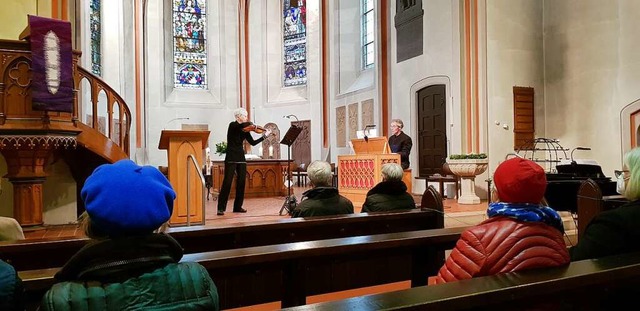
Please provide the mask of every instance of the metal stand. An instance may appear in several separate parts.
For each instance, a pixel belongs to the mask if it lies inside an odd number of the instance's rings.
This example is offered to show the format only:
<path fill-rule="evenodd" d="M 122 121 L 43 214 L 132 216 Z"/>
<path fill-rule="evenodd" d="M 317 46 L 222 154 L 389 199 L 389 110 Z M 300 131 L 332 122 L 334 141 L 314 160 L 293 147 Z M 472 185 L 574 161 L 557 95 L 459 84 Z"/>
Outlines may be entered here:
<path fill-rule="evenodd" d="M 287 180 L 288 194 L 278 214 L 281 215 L 285 209 L 290 216 L 297 205 L 297 200 L 294 195 L 291 194 L 291 188 L 292 184 L 291 175 L 291 157 L 290 153 L 291 149 L 291 146 L 295 140 L 302 130 L 303 129 L 292 124 L 280 143 L 287 145 L 288 149 L 287 155 Z"/>

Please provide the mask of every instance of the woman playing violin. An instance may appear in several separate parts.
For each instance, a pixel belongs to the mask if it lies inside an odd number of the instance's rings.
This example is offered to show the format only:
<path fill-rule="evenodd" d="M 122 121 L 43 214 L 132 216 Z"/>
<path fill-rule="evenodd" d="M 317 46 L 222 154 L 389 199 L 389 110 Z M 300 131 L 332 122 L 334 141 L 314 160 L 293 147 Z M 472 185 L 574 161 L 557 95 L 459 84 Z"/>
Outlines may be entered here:
<path fill-rule="evenodd" d="M 226 210 L 226 206 L 231 189 L 231 185 L 234 175 L 236 175 L 236 191 L 233 212 L 240 213 L 246 213 L 246 209 L 242 207 L 244 198 L 246 175 L 246 159 L 244 154 L 243 143 L 245 140 L 254 146 L 263 141 L 267 136 L 271 134 L 271 131 L 263 128 L 248 121 L 248 112 L 243 108 L 239 108 L 234 111 L 234 115 L 236 120 L 230 123 L 227 132 L 227 151 L 225 159 L 224 179 L 220 191 L 218 199 L 218 210 L 217 215 L 223 215 Z M 251 132 L 264 134 L 260 138 L 254 139 Z"/>

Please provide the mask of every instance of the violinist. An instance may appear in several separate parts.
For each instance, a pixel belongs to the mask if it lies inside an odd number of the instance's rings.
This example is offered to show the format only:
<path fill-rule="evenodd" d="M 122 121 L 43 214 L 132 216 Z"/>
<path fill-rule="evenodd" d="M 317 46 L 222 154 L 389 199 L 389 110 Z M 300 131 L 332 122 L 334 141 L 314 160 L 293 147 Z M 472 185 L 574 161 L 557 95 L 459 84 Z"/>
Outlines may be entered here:
<path fill-rule="evenodd" d="M 236 190 L 233 211 L 235 213 L 246 213 L 247 211 L 243 207 L 247 165 L 243 147 L 244 139 L 254 146 L 263 141 L 266 137 L 270 135 L 271 131 L 263 128 L 248 121 L 248 112 L 243 108 L 239 108 L 234 111 L 234 115 L 236 120 L 230 123 L 227 132 L 227 151 L 225 159 L 225 163 L 224 176 L 218 199 L 217 215 L 224 215 L 231 188 L 233 177 L 237 175 L 236 182 Z M 263 136 L 255 140 L 250 132 L 261 133 Z"/>

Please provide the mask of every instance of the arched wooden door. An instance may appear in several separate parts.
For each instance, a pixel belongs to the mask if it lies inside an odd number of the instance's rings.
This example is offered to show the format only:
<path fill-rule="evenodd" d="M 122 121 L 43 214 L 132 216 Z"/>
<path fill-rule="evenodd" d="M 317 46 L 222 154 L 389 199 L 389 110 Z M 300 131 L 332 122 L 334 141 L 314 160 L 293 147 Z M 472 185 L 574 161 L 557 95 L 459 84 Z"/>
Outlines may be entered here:
<path fill-rule="evenodd" d="M 417 145 L 419 164 L 419 177 L 425 177 L 437 173 L 442 174 L 442 167 L 446 160 L 447 154 L 446 117 L 446 103 L 445 84 L 427 86 L 417 92 L 418 134 L 417 141 Z"/>

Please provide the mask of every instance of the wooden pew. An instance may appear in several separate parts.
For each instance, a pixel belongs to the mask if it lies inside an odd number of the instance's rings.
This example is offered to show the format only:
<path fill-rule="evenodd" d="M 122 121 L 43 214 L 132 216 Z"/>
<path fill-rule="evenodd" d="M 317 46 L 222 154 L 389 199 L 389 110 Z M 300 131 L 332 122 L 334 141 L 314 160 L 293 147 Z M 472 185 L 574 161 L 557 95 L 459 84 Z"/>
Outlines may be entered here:
<path fill-rule="evenodd" d="M 397 291 L 288 308 L 283 309 L 289 311 L 362 310 L 528 310 L 623 310 L 617 304 L 635 305 L 637 296 L 628 295 L 629 290 L 637 292 L 640 284 L 640 253 L 632 253 L 596 259 L 572 262 L 568 266 L 530 270 L 483 277 L 436 285 L 419 287 Z M 609 296 L 623 291 L 627 295 Z"/>
<path fill-rule="evenodd" d="M 170 228 L 169 232 L 182 246 L 186 253 L 190 253 L 294 242 L 386 233 L 431 229 L 443 227 L 443 215 L 438 212 L 428 210 L 423 211 L 417 209 L 411 211 L 363 213 L 333 216 L 303 218 L 289 218 L 280 220 L 276 222 L 265 222 L 241 224 L 228 224 L 217 227 L 202 227 L 202 226 Z M 0 258 L 10 263 L 18 270 L 27 270 L 56 267 L 60 267 L 74 254 L 90 240 L 86 238 L 46 238 L 7 242 L 0 242 Z"/>
<path fill-rule="evenodd" d="M 578 239 L 583 235 L 586 228 L 590 221 L 598 214 L 604 211 L 618 207 L 628 202 L 628 201 L 625 197 L 614 192 L 609 191 L 604 193 L 597 183 L 591 179 L 587 179 L 580 184 L 577 196 L 577 215 Z"/>
<path fill-rule="evenodd" d="M 208 271 L 217 286 L 222 309 L 240 307 L 282 300 L 282 307 L 304 305 L 308 296 L 401 281 L 411 280 L 412 287 L 426 285 L 429 276 L 434 276 L 443 263 L 443 259 L 436 254 L 452 248 L 465 228 L 447 228 L 352 237 L 335 239 L 290 243 L 190 254 L 185 255 L 182 261 L 194 261 L 203 265 Z M 45 291 L 54 284 L 53 276 L 58 269 L 46 269 L 35 271 L 20 271 L 19 273 L 31 302 L 37 304 Z"/>

